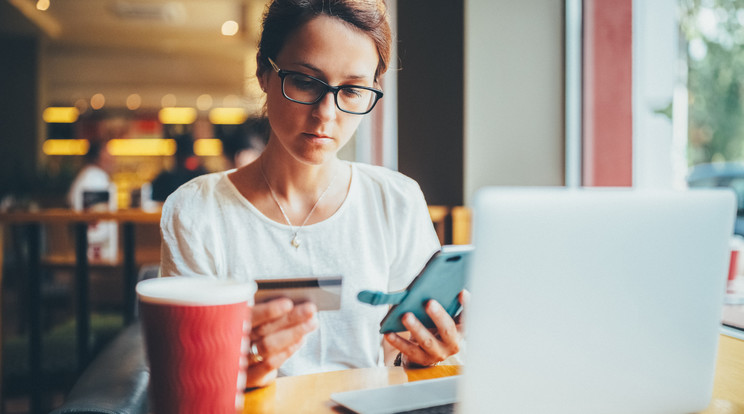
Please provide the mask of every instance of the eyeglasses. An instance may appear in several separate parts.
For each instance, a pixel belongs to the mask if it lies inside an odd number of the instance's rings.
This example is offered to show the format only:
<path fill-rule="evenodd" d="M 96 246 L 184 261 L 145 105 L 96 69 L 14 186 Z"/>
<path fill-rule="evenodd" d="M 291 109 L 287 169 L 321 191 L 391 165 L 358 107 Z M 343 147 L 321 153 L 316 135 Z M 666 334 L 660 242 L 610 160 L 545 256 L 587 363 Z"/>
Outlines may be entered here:
<path fill-rule="evenodd" d="M 377 89 L 362 86 L 350 85 L 332 86 L 317 78 L 298 72 L 288 71 L 280 69 L 272 59 L 267 59 L 282 81 L 282 92 L 285 98 L 293 102 L 309 105 L 317 103 L 329 92 L 333 93 L 336 106 L 343 112 L 361 115 L 369 113 L 383 96 L 383 92 Z"/>

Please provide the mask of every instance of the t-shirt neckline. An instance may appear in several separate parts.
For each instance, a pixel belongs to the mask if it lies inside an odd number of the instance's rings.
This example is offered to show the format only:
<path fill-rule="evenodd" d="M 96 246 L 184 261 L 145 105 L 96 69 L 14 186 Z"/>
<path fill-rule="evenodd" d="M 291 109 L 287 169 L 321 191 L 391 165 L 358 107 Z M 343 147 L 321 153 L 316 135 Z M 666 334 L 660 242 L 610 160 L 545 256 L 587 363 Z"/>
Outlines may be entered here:
<path fill-rule="evenodd" d="M 344 161 L 351 167 L 351 175 L 348 193 L 340 206 L 331 216 L 324 220 L 319 222 L 302 226 L 303 232 L 312 230 L 316 228 L 323 227 L 327 223 L 331 223 L 344 213 L 348 205 L 354 197 L 357 191 L 356 186 L 357 167 L 355 162 Z M 257 208 L 242 194 L 229 177 L 229 173 L 236 171 L 233 169 L 224 172 L 222 179 L 226 184 L 234 198 L 245 207 L 253 214 L 263 221 L 280 228 L 287 229 L 291 229 L 289 225 L 285 222 L 284 223 L 275 221 L 269 218 L 265 215 Z M 299 229 L 299 224 L 293 223 L 292 228 Z"/>

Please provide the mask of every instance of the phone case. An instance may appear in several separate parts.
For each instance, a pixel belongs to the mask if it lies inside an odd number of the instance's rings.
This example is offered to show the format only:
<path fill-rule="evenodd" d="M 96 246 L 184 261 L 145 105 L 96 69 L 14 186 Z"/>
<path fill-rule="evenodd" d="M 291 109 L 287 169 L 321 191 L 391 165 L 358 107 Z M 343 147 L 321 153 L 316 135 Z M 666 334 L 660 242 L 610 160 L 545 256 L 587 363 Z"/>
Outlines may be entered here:
<path fill-rule="evenodd" d="M 425 304 L 431 299 L 437 300 L 451 316 L 455 317 L 461 309 L 461 305 L 457 297 L 466 285 L 467 268 L 470 255 L 474 249 L 472 245 L 448 245 L 443 247 L 432 256 L 422 270 L 404 291 L 391 293 L 365 290 L 359 293 L 357 297 L 360 301 L 373 305 L 394 305 L 390 310 L 381 323 L 380 333 L 407 331 L 400 318 L 407 312 L 411 312 L 428 328 L 435 328 L 434 324 L 425 311 Z"/>

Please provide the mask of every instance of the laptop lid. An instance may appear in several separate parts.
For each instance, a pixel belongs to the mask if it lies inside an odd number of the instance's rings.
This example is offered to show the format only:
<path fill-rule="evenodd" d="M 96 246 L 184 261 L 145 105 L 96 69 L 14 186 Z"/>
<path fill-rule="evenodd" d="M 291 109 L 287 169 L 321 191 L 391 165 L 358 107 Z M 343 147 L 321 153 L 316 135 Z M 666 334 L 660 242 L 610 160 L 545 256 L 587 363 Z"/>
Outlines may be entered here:
<path fill-rule="evenodd" d="M 736 204 L 733 193 L 723 190 L 700 190 L 680 192 L 619 189 L 512 188 L 485 188 L 476 195 L 473 222 L 474 255 L 470 275 L 471 300 L 465 316 L 467 331 L 467 357 L 460 389 L 461 412 L 550 413 L 678 413 L 705 409 L 711 397 L 722 306 Z"/>

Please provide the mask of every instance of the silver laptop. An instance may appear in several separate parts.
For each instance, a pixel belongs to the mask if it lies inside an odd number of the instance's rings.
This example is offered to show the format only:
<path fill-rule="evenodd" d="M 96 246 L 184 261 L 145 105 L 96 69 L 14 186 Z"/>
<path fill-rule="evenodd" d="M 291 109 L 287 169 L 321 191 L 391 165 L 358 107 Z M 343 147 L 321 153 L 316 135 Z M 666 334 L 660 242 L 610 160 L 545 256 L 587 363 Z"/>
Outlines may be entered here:
<path fill-rule="evenodd" d="M 383 413 L 417 409 L 457 401 L 453 409 L 460 413 L 654 413 L 686 413 L 706 409 L 711 396 L 717 346 L 736 203 L 733 194 L 725 190 L 699 190 L 684 192 L 655 192 L 619 189 L 511 188 L 485 188 L 476 195 L 473 218 L 474 255 L 470 271 L 471 300 L 466 310 L 467 351 L 463 375 L 447 379 L 429 380 L 371 390 L 363 390 L 334 394 L 331 399 L 359 413 Z"/>
<path fill-rule="evenodd" d="M 404 383 L 379 388 L 355 390 L 331 394 L 331 400 L 356 413 L 363 414 L 378 414 L 431 412 L 434 408 L 438 414 L 450 414 L 455 412 L 455 405 L 458 399 L 458 385 L 461 375 Z"/>
<path fill-rule="evenodd" d="M 736 204 L 733 194 L 724 190 L 701 190 L 673 192 L 609 189 L 524 189 L 486 188 L 477 194 L 474 209 L 473 235 L 476 248 L 471 269 L 471 300 L 466 313 L 468 353 L 459 390 L 460 412 L 550 413 L 686 413 L 706 409 L 711 397 L 729 254 L 729 240 L 732 235 Z"/>

